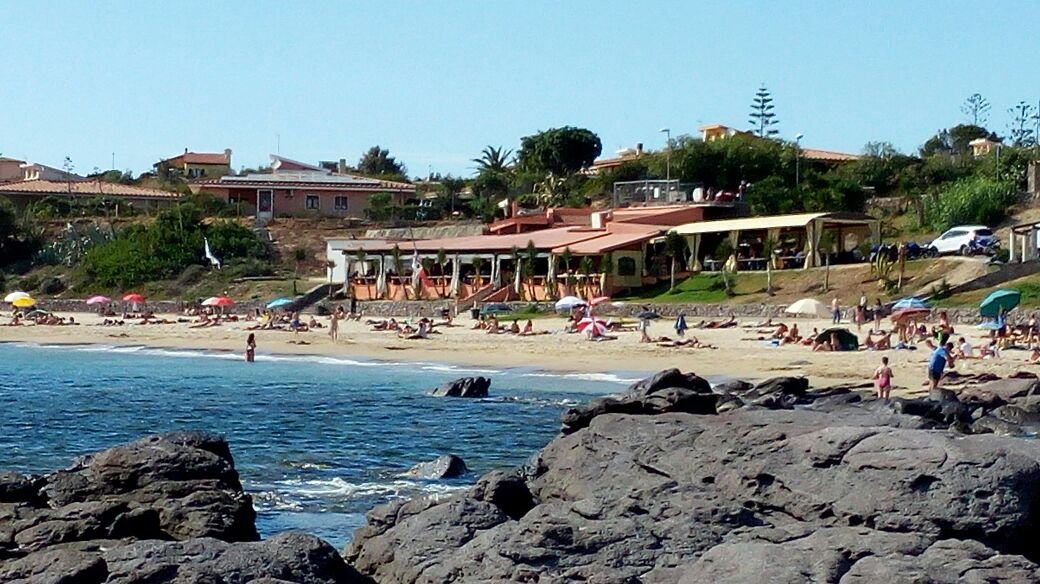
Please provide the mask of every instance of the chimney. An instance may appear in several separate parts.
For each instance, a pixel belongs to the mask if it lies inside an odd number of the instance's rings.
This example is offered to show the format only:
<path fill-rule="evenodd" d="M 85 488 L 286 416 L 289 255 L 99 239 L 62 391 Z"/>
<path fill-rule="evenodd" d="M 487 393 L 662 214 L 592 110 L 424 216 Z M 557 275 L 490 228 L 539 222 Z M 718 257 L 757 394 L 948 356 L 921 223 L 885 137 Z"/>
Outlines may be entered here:
<path fill-rule="evenodd" d="M 226 148 L 224 151 L 225 160 L 227 165 L 231 167 L 231 164 L 232 150 Z"/>
<path fill-rule="evenodd" d="M 338 162 L 337 169 L 338 174 L 346 174 L 347 169 L 346 158 L 340 158 Z"/>
<path fill-rule="evenodd" d="M 643 152 L 643 143 L 637 143 L 636 148 L 636 155 L 638 156 L 642 156 Z"/>
<path fill-rule="evenodd" d="M 515 218 L 518 214 L 519 207 L 518 202 L 519 201 L 513 200 L 510 205 L 510 216 Z"/>

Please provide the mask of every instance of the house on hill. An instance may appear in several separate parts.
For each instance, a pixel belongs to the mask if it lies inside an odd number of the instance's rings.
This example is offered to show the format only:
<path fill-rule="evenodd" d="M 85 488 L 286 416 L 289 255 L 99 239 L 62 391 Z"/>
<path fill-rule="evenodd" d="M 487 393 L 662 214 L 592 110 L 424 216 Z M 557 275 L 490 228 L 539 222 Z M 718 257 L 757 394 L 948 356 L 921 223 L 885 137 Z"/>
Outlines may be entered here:
<path fill-rule="evenodd" d="M 17 208 L 25 208 L 36 202 L 49 197 L 68 200 L 101 199 L 117 200 L 121 203 L 128 204 L 141 211 L 167 206 L 176 202 L 181 197 L 179 193 L 95 180 L 57 180 L 35 179 L 0 184 L 0 195 L 10 199 Z"/>
<path fill-rule="evenodd" d="M 153 165 L 158 174 L 164 167 L 174 170 L 187 179 L 213 178 L 231 174 L 231 162 L 232 150 L 226 149 L 221 153 L 191 152 L 186 148 L 183 154 L 162 160 Z"/>
<path fill-rule="evenodd" d="M 244 214 L 254 215 L 259 219 L 268 219 L 278 216 L 320 216 L 362 219 L 373 195 L 387 193 L 394 204 L 402 204 L 416 193 L 416 187 L 409 183 L 385 180 L 338 172 L 271 154 L 272 168 L 270 173 L 253 173 L 242 176 L 223 176 L 218 178 L 194 180 L 189 185 L 193 193 L 205 192 L 242 207 Z"/>

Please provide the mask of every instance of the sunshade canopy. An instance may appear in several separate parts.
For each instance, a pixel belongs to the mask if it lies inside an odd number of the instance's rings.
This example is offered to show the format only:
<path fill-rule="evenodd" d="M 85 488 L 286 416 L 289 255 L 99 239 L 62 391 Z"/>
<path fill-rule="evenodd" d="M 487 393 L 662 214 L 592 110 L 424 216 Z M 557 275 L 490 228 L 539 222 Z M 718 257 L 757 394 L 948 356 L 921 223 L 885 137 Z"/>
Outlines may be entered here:
<path fill-rule="evenodd" d="M 1008 289 L 998 289 L 988 295 L 980 304 L 980 312 L 983 317 L 996 318 L 1005 312 L 1013 309 L 1019 305 L 1021 298 L 1021 294 L 1018 290 Z"/>
<path fill-rule="evenodd" d="M 816 299 L 806 298 L 795 302 L 784 311 L 789 314 L 816 317 L 826 318 L 831 316 L 831 312 L 828 306 Z"/>
<path fill-rule="evenodd" d="M 856 351 L 859 347 L 858 337 L 845 328 L 831 328 L 823 331 L 817 337 L 815 342 L 824 343 L 830 343 L 832 335 L 836 336 L 840 351 Z"/>

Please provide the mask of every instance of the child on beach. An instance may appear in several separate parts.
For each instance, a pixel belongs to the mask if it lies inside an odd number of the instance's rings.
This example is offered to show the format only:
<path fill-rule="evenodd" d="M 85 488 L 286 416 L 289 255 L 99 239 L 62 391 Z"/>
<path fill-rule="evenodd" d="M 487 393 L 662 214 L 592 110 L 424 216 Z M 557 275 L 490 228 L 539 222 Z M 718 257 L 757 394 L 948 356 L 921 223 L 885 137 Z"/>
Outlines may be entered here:
<path fill-rule="evenodd" d="M 255 335 L 254 333 L 250 333 L 247 338 L 245 356 L 246 361 L 252 363 L 255 359 L 255 352 L 256 346 Z"/>
<path fill-rule="evenodd" d="M 883 399 L 889 399 L 891 388 L 891 381 L 893 374 L 889 366 L 889 360 L 887 356 L 882 358 L 881 365 L 874 373 L 874 378 L 876 387 L 877 397 Z"/>

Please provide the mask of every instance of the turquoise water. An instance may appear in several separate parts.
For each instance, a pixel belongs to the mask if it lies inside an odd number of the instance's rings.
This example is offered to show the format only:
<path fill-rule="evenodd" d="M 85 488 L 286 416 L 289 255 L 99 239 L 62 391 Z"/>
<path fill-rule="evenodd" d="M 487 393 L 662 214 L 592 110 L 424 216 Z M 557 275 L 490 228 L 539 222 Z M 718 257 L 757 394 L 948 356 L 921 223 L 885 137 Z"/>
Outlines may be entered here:
<path fill-rule="evenodd" d="M 245 487 L 254 496 L 259 528 L 264 537 L 285 529 L 304 529 L 342 546 L 370 508 L 391 498 L 431 492 L 445 493 L 464 488 L 490 469 L 516 467 L 557 434 L 560 411 L 597 394 L 615 392 L 640 375 L 552 375 L 532 370 L 497 371 L 432 364 L 398 364 L 323 357 L 259 355 L 255 364 L 245 364 L 238 354 L 95 346 L 54 347 L 0 344 L 0 469 L 39 474 L 67 466 L 72 458 L 157 432 L 199 428 L 227 436 Z M 423 482 L 398 476 L 413 465 L 446 453 L 461 455 L 472 472 L 455 481 Z M 491 376 L 493 397 L 485 400 L 437 399 L 426 394 L 441 382 L 467 375 Z"/>

